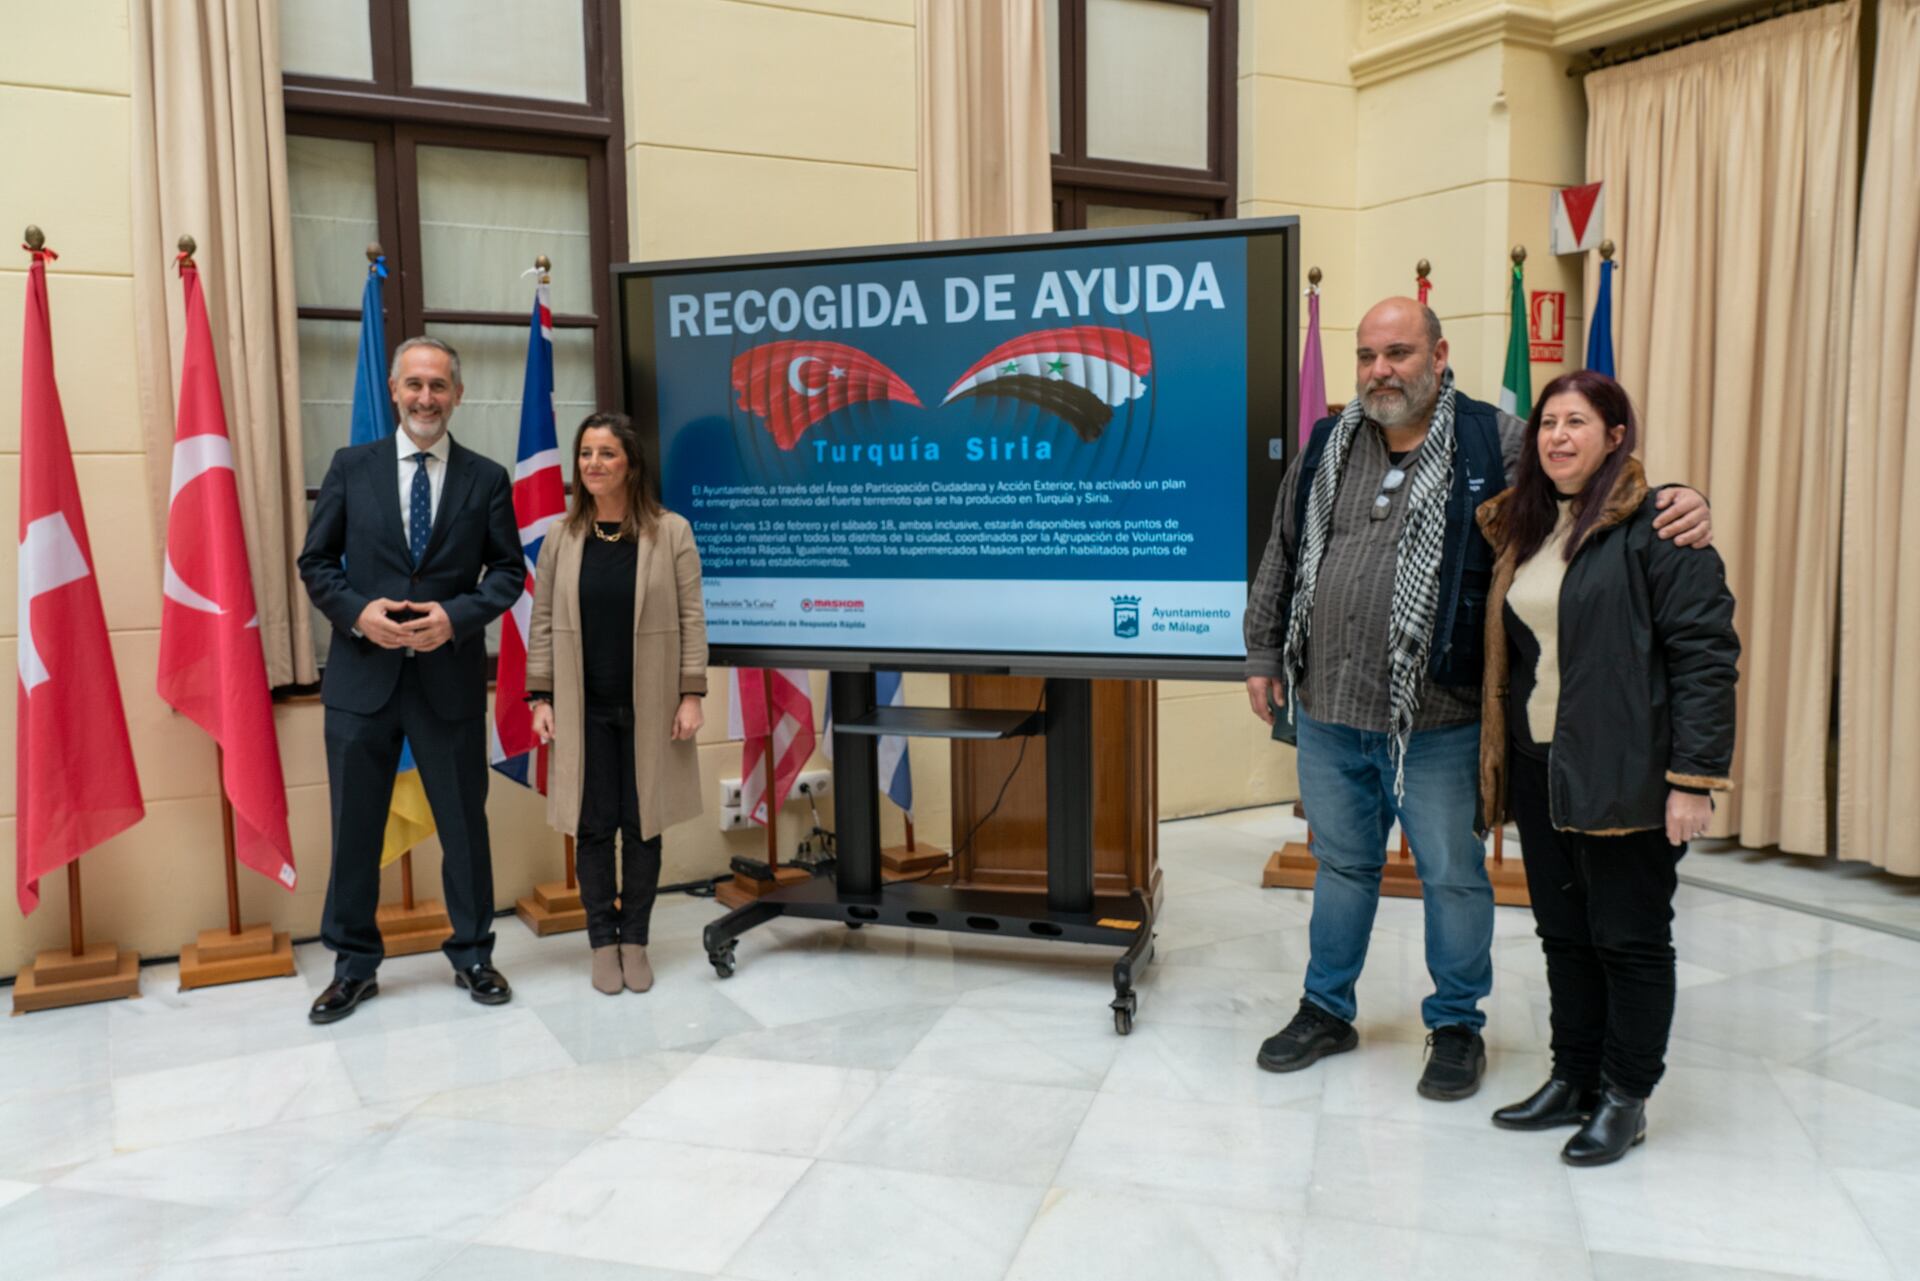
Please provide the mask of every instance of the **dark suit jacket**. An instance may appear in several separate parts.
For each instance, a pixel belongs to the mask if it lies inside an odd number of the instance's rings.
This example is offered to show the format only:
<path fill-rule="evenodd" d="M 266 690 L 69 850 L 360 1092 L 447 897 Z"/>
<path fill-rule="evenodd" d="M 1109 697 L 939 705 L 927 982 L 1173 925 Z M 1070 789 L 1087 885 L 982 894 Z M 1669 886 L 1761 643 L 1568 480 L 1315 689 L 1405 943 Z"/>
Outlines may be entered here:
<path fill-rule="evenodd" d="M 446 720 L 484 715 L 487 690 L 486 626 L 519 599 L 526 573 L 512 502 L 510 477 L 500 465 L 453 441 L 442 495 L 425 555 L 417 568 L 412 564 L 399 509 L 397 436 L 336 451 L 320 490 L 298 565 L 311 600 L 333 625 L 334 635 L 321 691 L 326 706 L 364 714 L 374 714 L 390 700 L 405 662 L 413 662 L 434 712 Z M 353 633 L 360 614 L 372 599 L 440 601 L 453 625 L 453 639 L 436 650 L 407 658 L 403 650 L 382 648 Z"/>

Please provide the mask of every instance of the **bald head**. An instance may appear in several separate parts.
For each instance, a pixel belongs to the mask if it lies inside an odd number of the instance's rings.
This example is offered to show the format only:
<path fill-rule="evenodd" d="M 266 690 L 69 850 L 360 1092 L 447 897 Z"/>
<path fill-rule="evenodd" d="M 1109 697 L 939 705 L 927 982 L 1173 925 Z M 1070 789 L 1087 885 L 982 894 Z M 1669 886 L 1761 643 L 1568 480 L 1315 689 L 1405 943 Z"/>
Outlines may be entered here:
<path fill-rule="evenodd" d="M 1392 297 L 1375 304 L 1362 319 L 1356 334 L 1356 390 L 1369 417 L 1388 430 L 1423 427 L 1436 401 L 1440 379 L 1447 366 L 1448 350 L 1437 315 L 1429 308 L 1410 298 Z"/>

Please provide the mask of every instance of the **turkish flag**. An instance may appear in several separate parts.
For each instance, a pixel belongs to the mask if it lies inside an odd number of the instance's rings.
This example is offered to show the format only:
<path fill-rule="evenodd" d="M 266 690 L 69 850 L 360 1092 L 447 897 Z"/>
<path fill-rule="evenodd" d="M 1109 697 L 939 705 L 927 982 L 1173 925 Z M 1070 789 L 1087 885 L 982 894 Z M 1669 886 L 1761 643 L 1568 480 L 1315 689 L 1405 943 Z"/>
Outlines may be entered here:
<path fill-rule="evenodd" d="M 857 403 L 879 399 L 899 401 L 917 407 L 921 404 L 909 386 L 883 363 L 862 350 L 844 344 L 814 340 L 782 340 L 755 347 L 734 358 L 731 368 L 731 384 L 739 399 L 739 407 L 762 417 L 781 450 L 793 450 L 805 430 L 835 411 Z"/>
<path fill-rule="evenodd" d="M 742 739 L 741 807 L 751 820 L 765 826 L 791 793 L 816 744 L 808 673 L 803 669 L 777 669 L 731 668 L 729 696 L 729 736 Z M 766 763 L 770 737 L 774 758 L 774 803 L 769 810 Z"/>
<path fill-rule="evenodd" d="M 144 811 L 54 372 L 44 251 L 34 251 L 27 284 L 23 345 L 19 522 L 16 889 L 22 914 L 30 914 L 39 903 L 38 880 L 142 819 Z"/>
<path fill-rule="evenodd" d="M 222 747 L 222 783 L 234 813 L 235 852 L 240 862 L 292 890 L 296 883 L 282 770 L 241 518 L 237 483 L 205 303 L 196 266 L 181 262 L 186 322 L 165 555 L 158 685 L 160 697 L 203 729 Z"/>

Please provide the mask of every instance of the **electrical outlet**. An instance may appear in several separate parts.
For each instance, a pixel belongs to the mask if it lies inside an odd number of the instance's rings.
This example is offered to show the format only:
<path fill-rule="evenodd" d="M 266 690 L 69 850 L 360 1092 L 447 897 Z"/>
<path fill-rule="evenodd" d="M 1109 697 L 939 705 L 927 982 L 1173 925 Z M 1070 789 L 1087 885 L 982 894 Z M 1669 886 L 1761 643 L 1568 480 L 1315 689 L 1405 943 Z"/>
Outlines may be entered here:
<path fill-rule="evenodd" d="M 796 782 L 796 793 L 802 796 L 810 796 L 816 799 L 826 796 L 831 792 L 831 770 L 802 771 Z"/>
<path fill-rule="evenodd" d="M 742 798 L 741 791 L 741 780 L 737 778 L 724 778 L 719 781 L 720 808 L 724 809 L 731 807 L 736 809 L 740 807 Z"/>
<path fill-rule="evenodd" d="M 740 805 L 736 804 L 731 806 L 722 806 L 719 811 L 719 830 L 724 831 L 742 830 L 755 826 Z"/>

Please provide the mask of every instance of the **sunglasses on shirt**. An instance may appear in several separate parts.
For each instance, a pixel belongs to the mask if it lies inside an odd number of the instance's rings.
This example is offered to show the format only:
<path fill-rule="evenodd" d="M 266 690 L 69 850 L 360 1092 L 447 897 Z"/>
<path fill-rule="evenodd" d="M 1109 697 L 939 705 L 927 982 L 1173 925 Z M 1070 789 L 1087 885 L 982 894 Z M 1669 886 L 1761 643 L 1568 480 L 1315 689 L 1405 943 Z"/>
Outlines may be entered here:
<path fill-rule="evenodd" d="M 1402 467 L 1394 466 L 1387 471 L 1382 479 L 1380 491 L 1375 497 L 1370 514 L 1370 520 L 1385 520 L 1390 514 L 1393 494 L 1400 490 L 1406 481 L 1408 473 Z"/>

